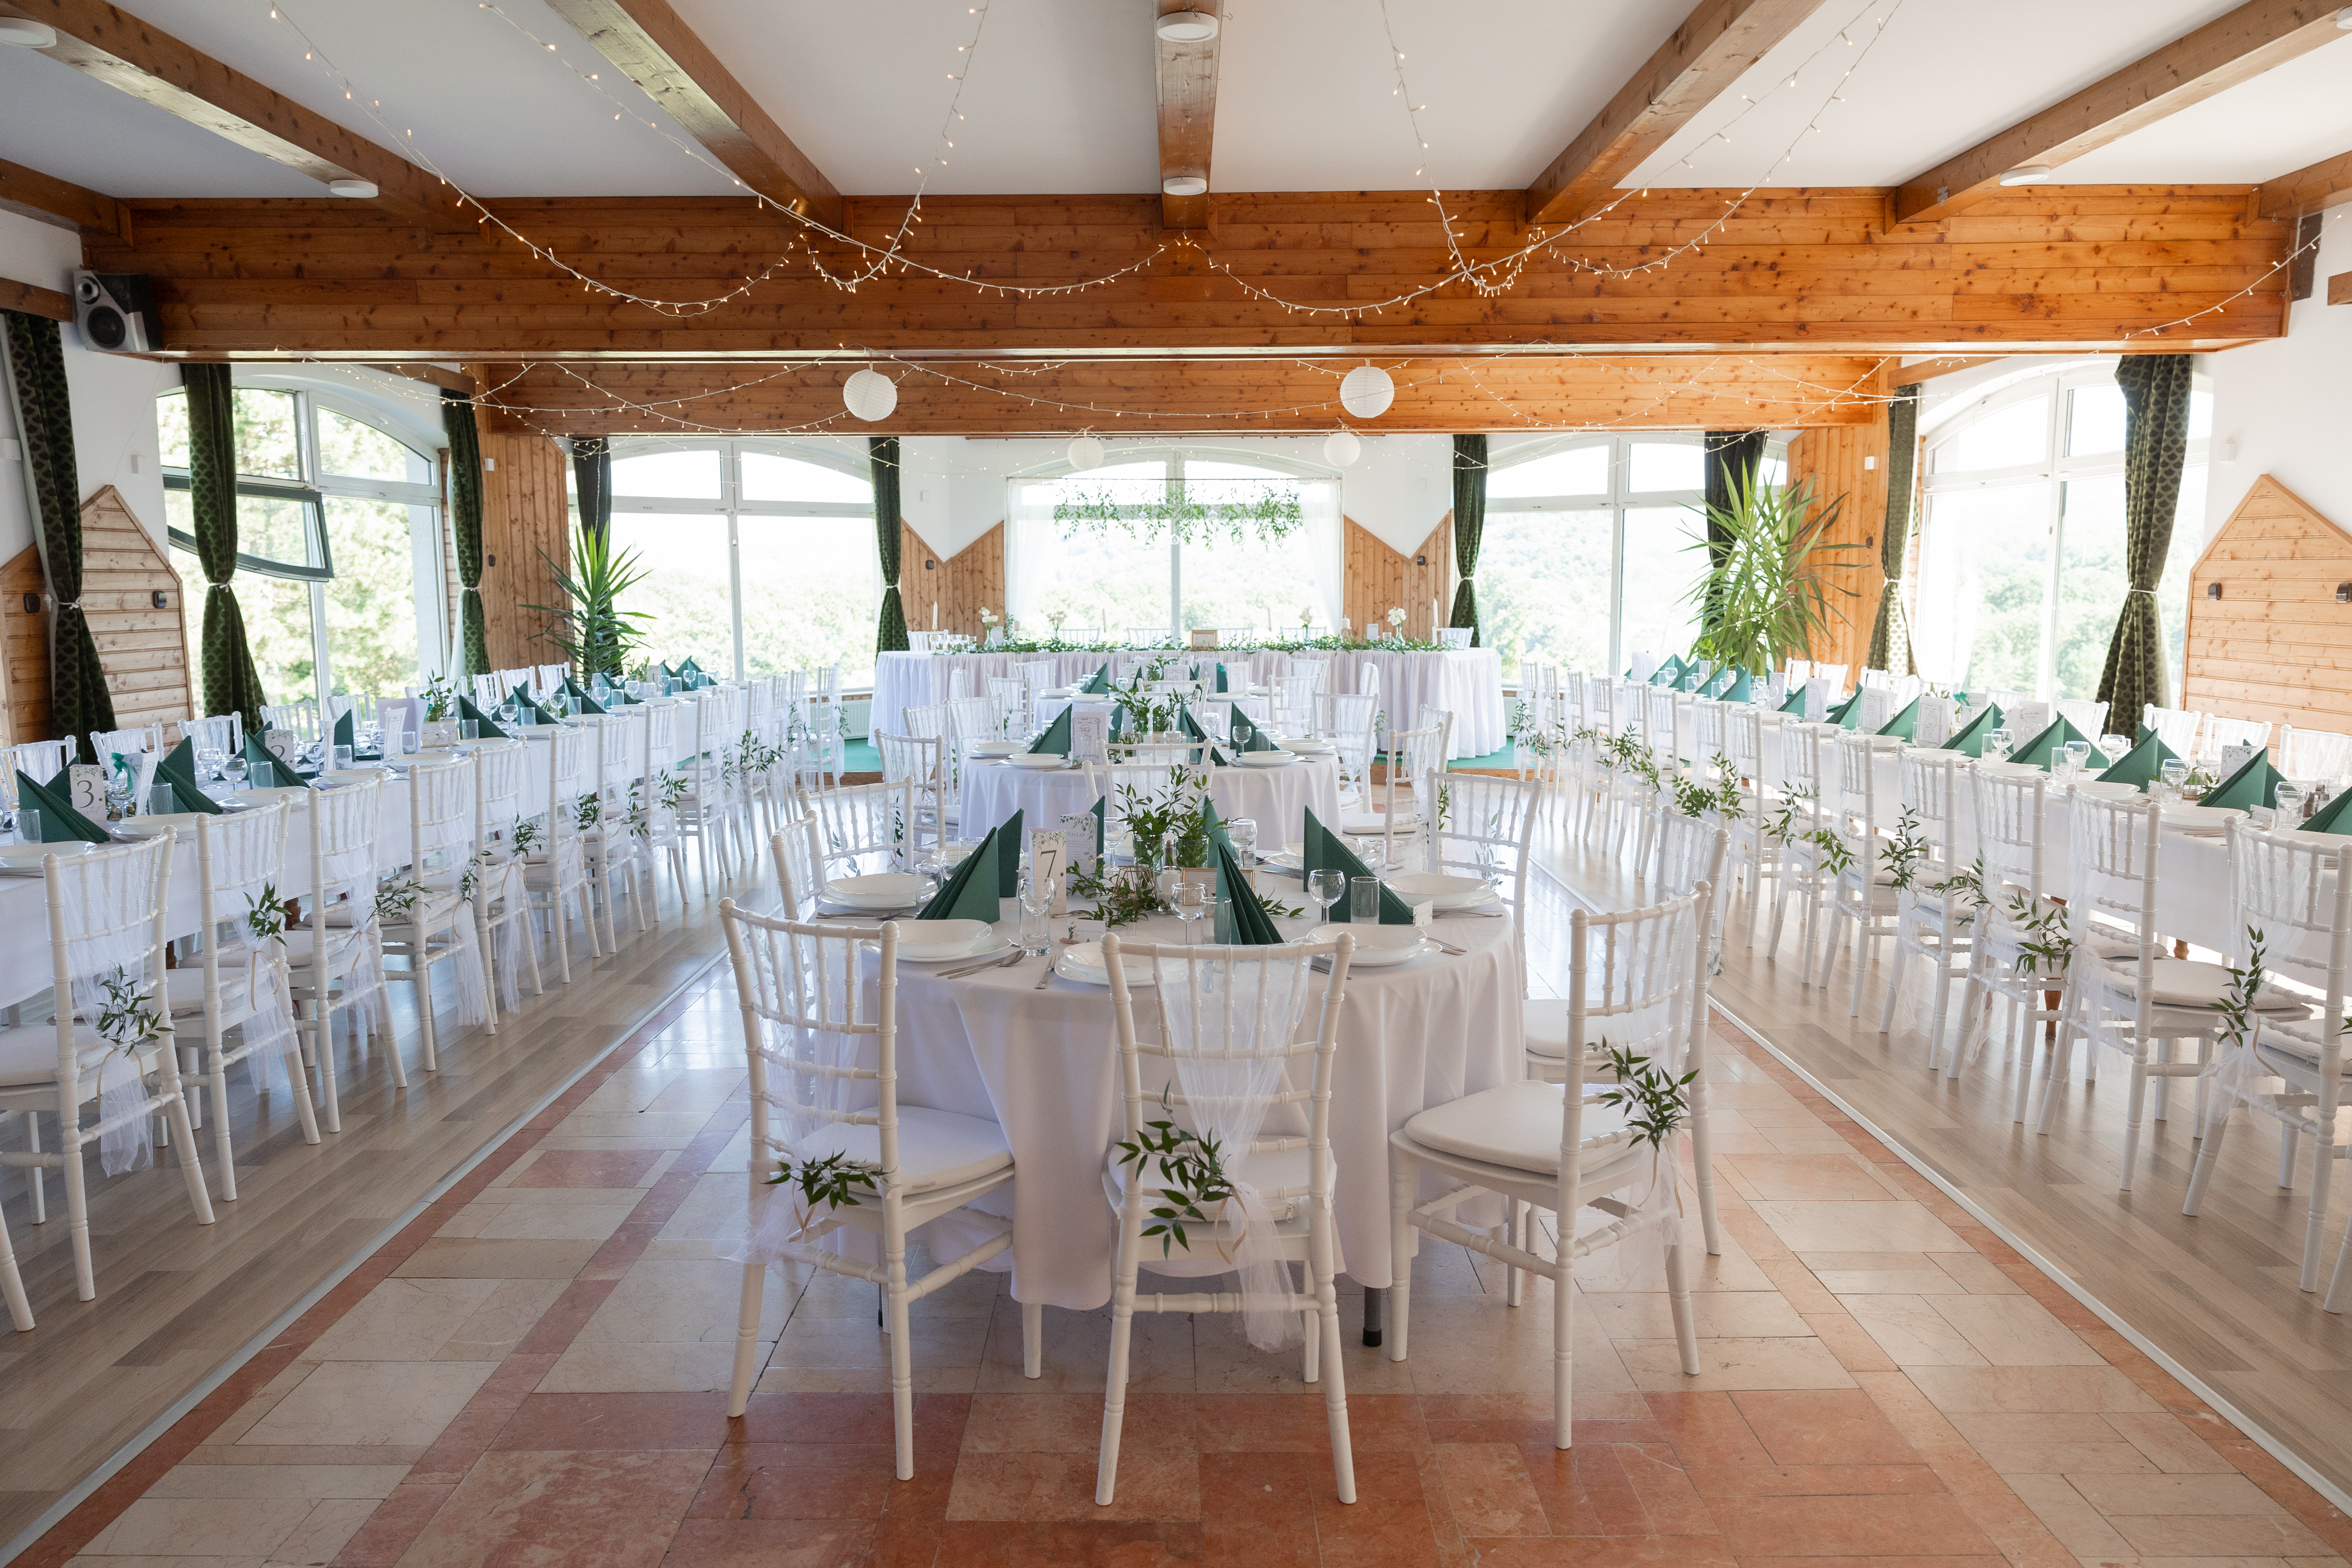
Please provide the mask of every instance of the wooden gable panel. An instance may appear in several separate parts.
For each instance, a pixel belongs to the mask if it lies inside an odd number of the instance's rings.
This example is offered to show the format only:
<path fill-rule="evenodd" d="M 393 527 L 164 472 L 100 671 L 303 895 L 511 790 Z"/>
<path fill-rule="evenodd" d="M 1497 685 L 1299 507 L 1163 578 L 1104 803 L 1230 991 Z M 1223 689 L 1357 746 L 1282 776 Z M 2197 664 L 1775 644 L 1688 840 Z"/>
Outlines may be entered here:
<path fill-rule="evenodd" d="M 184 584 L 164 550 L 147 534 L 117 489 L 109 485 L 89 498 L 81 507 L 84 562 L 83 605 L 121 728 L 154 723 L 175 724 L 194 713 Z M 26 605 L 47 593 L 47 586 L 37 549 L 30 546 L 0 569 L 0 648 L 5 648 L 8 743 L 53 738 L 50 702 L 49 614 L 45 606 L 28 611 Z"/>
<path fill-rule="evenodd" d="M 1359 635 L 1376 625 L 1385 630 L 1390 609 L 1402 606 L 1407 614 L 1402 631 L 1416 640 L 1429 640 L 1433 635 L 1432 601 L 1436 600 L 1439 623 L 1450 615 L 1453 588 L 1453 522 L 1450 510 L 1411 554 L 1399 553 L 1350 519 L 1345 521 L 1343 559 L 1343 612 Z"/>
<path fill-rule="evenodd" d="M 2192 567 L 2186 634 L 2182 706 L 2225 716 L 2337 731 L 2352 731 L 2352 604 L 2337 600 L 2338 585 L 2352 582 L 2352 536 L 2267 474 L 2259 477 Z M 2217 583 L 2222 597 L 2207 597 Z"/>
<path fill-rule="evenodd" d="M 903 613 L 909 631 L 940 630 L 983 637 L 987 629 L 978 617 L 982 607 L 1003 614 L 1005 606 L 1004 525 L 1001 521 L 952 556 L 943 555 L 901 520 L 900 589 Z"/>

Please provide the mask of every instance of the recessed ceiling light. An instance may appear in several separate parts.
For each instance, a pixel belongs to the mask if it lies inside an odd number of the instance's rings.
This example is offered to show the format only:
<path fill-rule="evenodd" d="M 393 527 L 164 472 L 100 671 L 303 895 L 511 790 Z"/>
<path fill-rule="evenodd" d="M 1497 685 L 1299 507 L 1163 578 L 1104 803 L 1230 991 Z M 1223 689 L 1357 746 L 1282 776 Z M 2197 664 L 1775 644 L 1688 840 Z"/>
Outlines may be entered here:
<path fill-rule="evenodd" d="M 45 49 L 55 46 L 58 37 L 54 27 L 28 18 L 16 17 L 0 17 L 0 45 Z"/>
<path fill-rule="evenodd" d="M 1162 40 L 1178 43 L 1202 43 L 1216 37 L 1220 26 L 1218 16 L 1202 11 L 1177 11 L 1160 16 L 1156 25 L 1156 35 Z"/>
<path fill-rule="evenodd" d="M 2005 171 L 1998 176 L 1998 184 L 2005 187 L 2041 184 L 2049 180 L 2055 171 L 2051 167 L 2041 165 L 2025 165 Z"/>
<path fill-rule="evenodd" d="M 1208 188 L 1208 183 L 1204 176 L 1195 174 L 1180 174 L 1164 178 L 1162 184 L 1163 194 L 1171 196 L 1195 196 L 1204 195 Z"/>
<path fill-rule="evenodd" d="M 346 178 L 331 181 L 328 185 L 329 193 L 337 197 L 355 199 L 373 199 L 380 194 L 376 183 L 364 180 Z"/>

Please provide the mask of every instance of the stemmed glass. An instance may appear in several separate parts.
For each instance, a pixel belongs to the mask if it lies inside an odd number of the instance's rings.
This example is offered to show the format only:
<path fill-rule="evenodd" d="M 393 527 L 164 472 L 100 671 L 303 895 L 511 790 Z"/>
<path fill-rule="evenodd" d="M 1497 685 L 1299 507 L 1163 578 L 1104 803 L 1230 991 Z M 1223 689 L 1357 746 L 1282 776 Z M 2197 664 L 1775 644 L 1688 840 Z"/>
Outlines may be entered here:
<path fill-rule="evenodd" d="M 1328 909 L 1346 894 L 1348 879 L 1344 872 L 1335 869 L 1319 869 L 1309 872 L 1306 880 L 1306 889 L 1308 898 L 1318 906 L 1318 925 L 1328 923 Z"/>
<path fill-rule="evenodd" d="M 220 770 L 233 791 L 241 791 L 248 770 L 247 760 L 242 752 L 230 752 L 224 760 Z"/>
<path fill-rule="evenodd" d="M 2183 759 L 2174 758 L 2162 763 L 2160 772 L 2162 784 L 2169 798 L 2175 801 L 2180 801 L 2185 781 L 2190 770 L 2189 763 Z"/>
<path fill-rule="evenodd" d="M 2110 733 L 2100 736 L 2097 748 L 2107 760 L 2110 766 L 2119 763 L 2133 747 L 2132 742 L 2126 736 Z"/>
<path fill-rule="evenodd" d="M 2063 747 L 2065 776 L 2069 783 L 2079 777 L 2085 768 L 2091 750 L 2090 742 L 2078 740 L 2066 742 Z"/>
<path fill-rule="evenodd" d="M 198 766 L 199 784 L 209 783 L 219 777 L 225 754 L 218 749 L 205 748 L 197 751 L 195 756 Z"/>
<path fill-rule="evenodd" d="M 1174 889 L 1174 908 L 1179 920 L 1183 922 L 1186 945 L 1192 945 L 1196 942 L 1195 924 L 1208 913 L 1209 899 L 1212 889 L 1207 883 L 1196 880 L 1183 880 Z"/>
<path fill-rule="evenodd" d="M 2003 726 L 1989 731 L 1983 747 L 1984 757 L 1988 760 L 2006 762 L 2013 751 L 2015 738 L 2012 731 Z"/>
<path fill-rule="evenodd" d="M 1020 944 L 1025 956 L 1039 956 L 1047 952 L 1050 946 L 1050 923 L 1048 919 L 1053 904 L 1054 879 L 1024 871 L 1018 885 L 1019 897 L 1024 917 L 1021 929 Z"/>

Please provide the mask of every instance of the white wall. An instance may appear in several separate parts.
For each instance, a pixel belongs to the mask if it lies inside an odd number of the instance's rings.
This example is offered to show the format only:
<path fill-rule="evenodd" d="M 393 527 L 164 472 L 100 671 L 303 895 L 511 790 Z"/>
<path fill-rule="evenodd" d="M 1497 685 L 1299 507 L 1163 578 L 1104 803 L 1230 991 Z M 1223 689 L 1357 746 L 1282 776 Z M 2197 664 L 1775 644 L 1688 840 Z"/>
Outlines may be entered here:
<path fill-rule="evenodd" d="M 2291 307 L 2286 338 L 2204 356 L 2202 367 L 2211 377 L 2215 398 L 2212 433 L 2215 456 L 2208 492 L 2207 539 L 2219 530 L 2257 479 L 2268 473 L 2340 527 L 2352 531 L 2352 474 L 2345 464 L 2348 422 L 2352 422 L 2352 306 L 2327 305 L 2328 278 L 2352 269 L 2352 206 L 2334 208 L 2324 229 L 2313 295 Z M 2224 462 L 2225 443 L 2236 441 L 2235 461 Z"/>
<path fill-rule="evenodd" d="M 160 542 L 164 531 L 163 489 L 160 473 L 154 397 L 180 384 L 176 365 L 87 351 L 70 324 L 62 329 L 63 354 L 73 413 L 74 436 L 82 500 L 108 484 L 115 486 L 142 523 Z M 64 291 L 82 255 L 78 233 L 39 221 L 0 211 L 0 277 Z M 0 562 L 12 558 L 34 541 L 21 463 L 0 464 Z M 5 399 L 0 399 L 0 436 L 19 438 Z"/>

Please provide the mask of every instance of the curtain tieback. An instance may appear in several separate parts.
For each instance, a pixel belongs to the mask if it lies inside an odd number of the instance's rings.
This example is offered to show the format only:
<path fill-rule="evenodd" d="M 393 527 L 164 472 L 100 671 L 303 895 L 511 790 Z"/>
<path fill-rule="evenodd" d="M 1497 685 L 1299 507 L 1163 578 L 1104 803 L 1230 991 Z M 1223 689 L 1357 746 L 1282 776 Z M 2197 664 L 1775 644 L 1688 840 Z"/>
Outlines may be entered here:
<path fill-rule="evenodd" d="M 2133 587 L 2126 590 L 2126 594 L 2142 594 L 2153 596 L 2157 591 L 2152 588 L 2142 588 Z"/>

